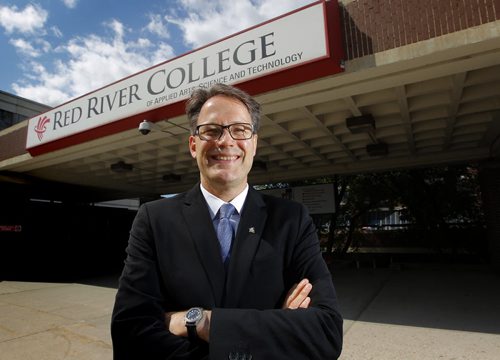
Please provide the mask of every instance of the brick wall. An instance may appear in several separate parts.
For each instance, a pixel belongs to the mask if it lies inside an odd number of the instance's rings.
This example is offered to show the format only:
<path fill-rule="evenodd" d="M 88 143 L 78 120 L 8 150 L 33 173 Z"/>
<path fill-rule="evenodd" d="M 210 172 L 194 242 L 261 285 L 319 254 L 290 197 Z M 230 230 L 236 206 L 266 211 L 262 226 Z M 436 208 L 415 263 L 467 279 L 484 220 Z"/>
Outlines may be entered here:
<path fill-rule="evenodd" d="M 500 0 L 339 0 L 344 43 L 347 60 L 398 47 L 469 28 L 500 19 Z"/>
<path fill-rule="evenodd" d="M 0 142 L 0 161 L 14 157 L 26 153 L 26 149 L 25 149 L 27 133 L 27 127 L 23 127 L 19 129 L 2 136 Z"/>

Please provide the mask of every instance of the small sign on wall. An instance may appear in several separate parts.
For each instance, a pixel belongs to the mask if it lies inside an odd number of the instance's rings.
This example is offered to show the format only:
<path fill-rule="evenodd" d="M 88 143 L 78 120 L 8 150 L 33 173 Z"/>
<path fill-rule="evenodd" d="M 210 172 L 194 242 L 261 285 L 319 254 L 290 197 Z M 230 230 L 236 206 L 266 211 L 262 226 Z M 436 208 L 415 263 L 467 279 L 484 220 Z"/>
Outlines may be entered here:
<path fill-rule="evenodd" d="M 311 214 L 326 214 L 335 212 L 334 190 L 332 184 L 322 184 L 320 185 L 314 185 L 298 187 L 294 187 L 292 190 L 294 200 L 303 204 L 306 206 Z"/>
<path fill-rule="evenodd" d="M 22 230 L 22 226 L 20 225 L 0 225 L 0 232 L 21 232 Z"/>
<path fill-rule="evenodd" d="M 274 196 L 293 200 L 303 204 L 308 208 L 310 214 L 327 214 L 335 212 L 335 206 L 334 189 L 332 184 L 321 184 L 319 185 L 313 185 L 289 188 L 281 189 L 276 189 L 262 190 L 263 193 Z"/>

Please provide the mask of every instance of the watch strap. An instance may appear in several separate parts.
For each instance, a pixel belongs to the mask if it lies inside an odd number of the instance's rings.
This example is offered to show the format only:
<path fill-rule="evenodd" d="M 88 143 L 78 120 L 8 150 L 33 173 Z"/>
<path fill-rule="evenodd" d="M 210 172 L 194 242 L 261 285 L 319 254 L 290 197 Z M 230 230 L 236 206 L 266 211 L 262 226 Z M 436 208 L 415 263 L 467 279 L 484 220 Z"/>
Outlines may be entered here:
<path fill-rule="evenodd" d="M 188 336 L 188 338 L 192 341 L 196 341 L 199 339 L 198 336 L 196 326 L 195 324 L 188 324 L 186 325 Z"/>

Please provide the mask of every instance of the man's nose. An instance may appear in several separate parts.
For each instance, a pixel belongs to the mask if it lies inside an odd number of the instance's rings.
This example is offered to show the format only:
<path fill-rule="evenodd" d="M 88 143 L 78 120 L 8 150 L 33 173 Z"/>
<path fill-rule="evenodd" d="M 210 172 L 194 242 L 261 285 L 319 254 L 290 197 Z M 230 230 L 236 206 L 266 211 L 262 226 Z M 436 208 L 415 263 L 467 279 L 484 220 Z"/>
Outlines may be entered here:
<path fill-rule="evenodd" d="M 233 141 L 233 137 L 232 139 L 229 129 L 230 128 L 223 128 L 222 131 L 221 135 L 217 141 L 217 142 L 222 143 L 228 141 Z"/>

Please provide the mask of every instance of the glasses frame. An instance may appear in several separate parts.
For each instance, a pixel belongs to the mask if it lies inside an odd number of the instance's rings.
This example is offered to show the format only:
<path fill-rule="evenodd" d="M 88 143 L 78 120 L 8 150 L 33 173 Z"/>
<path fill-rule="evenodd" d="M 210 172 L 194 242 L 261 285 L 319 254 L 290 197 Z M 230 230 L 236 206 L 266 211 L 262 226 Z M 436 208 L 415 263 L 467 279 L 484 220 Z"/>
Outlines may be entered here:
<path fill-rule="evenodd" d="M 255 133 L 253 124 L 245 123 L 235 123 L 227 125 L 223 125 L 213 123 L 209 123 L 205 124 L 197 125 L 195 131 L 194 135 L 199 137 L 201 140 L 206 141 L 219 141 L 222 137 L 224 133 L 224 130 L 228 129 L 227 130 L 230 136 L 233 140 L 248 140 L 252 138 Z M 206 126 L 208 125 L 215 126 L 219 128 L 221 130 L 220 133 L 219 137 L 215 139 L 207 139 L 202 136 L 199 131 L 200 127 Z M 245 138 L 235 138 L 232 133 L 230 128 L 237 125 L 241 125 L 250 126 L 251 130 L 251 134 L 249 137 Z"/>

